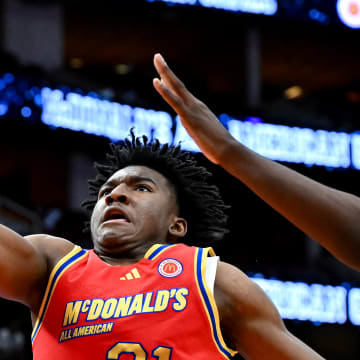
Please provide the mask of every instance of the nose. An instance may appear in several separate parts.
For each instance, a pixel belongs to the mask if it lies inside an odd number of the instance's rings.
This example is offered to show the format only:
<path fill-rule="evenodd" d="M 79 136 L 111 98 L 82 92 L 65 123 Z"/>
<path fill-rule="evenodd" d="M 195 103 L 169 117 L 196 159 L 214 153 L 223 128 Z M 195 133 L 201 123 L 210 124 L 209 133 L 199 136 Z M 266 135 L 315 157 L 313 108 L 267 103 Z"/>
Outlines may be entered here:
<path fill-rule="evenodd" d="M 129 202 L 129 197 L 126 193 L 123 187 L 123 186 L 120 186 L 120 185 L 115 188 L 106 196 L 105 200 L 107 205 L 110 205 L 114 203 L 115 202 L 119 202 L 124 204 L 128 204 Z"/>

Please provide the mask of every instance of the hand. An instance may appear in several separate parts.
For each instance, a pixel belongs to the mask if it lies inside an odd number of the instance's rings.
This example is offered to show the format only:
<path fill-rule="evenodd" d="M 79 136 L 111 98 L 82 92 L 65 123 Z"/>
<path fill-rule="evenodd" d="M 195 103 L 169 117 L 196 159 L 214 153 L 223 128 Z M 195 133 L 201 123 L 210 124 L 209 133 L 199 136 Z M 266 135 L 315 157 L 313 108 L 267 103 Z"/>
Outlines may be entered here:
<path fill-rule="evenodd" d="M 207 158 L 211 161 L 217 164 L 232 142 L 235 141 L 228 131 L 222 125 L 218 119 L 208 107 L 189 92 L 184 85 L 168 66 L 160 54 L 154 55 L 154 65 L 157 71 L 160 76 L 160 80 L 156 78 L 152 82 L 157 91 L 163 98 L 174 110 L 179 116 L 184 127 L 197 144 Z"/>

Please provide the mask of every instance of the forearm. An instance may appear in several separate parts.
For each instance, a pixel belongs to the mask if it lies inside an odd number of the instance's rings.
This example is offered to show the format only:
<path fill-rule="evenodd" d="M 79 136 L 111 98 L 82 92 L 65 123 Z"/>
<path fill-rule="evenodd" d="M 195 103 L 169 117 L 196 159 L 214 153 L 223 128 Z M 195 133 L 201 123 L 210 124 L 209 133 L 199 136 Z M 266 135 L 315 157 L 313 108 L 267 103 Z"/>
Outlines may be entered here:
<path fill-rule="evenodd" d="M 185 128 L 207 158 L 218 164 L 241 181 L 266 202 L 298 227 L 325 247 L 337 257 L 349 265 L 360 270 L 360 198 L 329 188 L 299 174 L 277 163 L 273 162 L 258 155 L 236 141 L 222 125 L 208 107 L 192 95 L 166 64 L 160 55 L 156 55 L 153 62 L 162 80 L 154 79 L 154 86 L 159 93 L 178 114 Z"/>
<path fill-rule="evenodd" d="M 312 180 L 280 164 L 264 158 L 237 142 L 229 138 L 227 142 L 227 147 L 216 160 L 217 163 L 234 176 L 240 180 L 261 198 L 295 225 L 326 248 L 342 261 L 360 270 L 360 199 L 356 196 L 333 189 Z"/>

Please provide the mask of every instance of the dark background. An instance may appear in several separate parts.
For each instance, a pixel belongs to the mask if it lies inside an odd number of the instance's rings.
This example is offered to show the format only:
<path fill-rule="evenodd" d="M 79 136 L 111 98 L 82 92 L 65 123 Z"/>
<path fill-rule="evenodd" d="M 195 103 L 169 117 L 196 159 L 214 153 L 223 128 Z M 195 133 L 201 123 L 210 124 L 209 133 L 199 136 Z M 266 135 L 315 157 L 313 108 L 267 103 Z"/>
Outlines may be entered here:
<path fill-rule="evenodd" d="M 54 48 L 61 47 L 59 62 L 55 67 L 45 62 L 24 61 L 8 44 L 6 1 L 1 1 L 2 17 L 0 69 L 3 73 L 9 71 L 38 85 L 67 86 L 100 93 L 112 100 L 125 104 L 170 112 L 169 108 L 151 86 L 155 73 L 152 63 L 153 54 L 160 51 L 189 88 L 217 114 L 225 112 L 235 117 L 258 116 L 271 123 L 338 131 L 352 132 L 360 129 L 360 65 L 360 33 L 341 24 L 336 16 L 334 1 L 280 1 L 279 15 L 273 17 L 259 16 L 191 6 L 172 6 L 159 2 L 131 1 L 76 2 L 60 1 L 18 1 L 25 15 L 28 8 L 47 10 L 49 6 L 61 9 L 61 41 L 54 42 Z M 85 247 L 91 247 L 90 239 L 81 232 L 85 216 L 79 206 L 82 196 L 86 197 L 86 178 L 95 174 L 91 169 L 91 162 L 102 159 L 108 148 L 108 139 L 59 129 L 53 130 L 40 123 L 39 113 L 26 120 L 20 116 L 18 108 L 14 104 L 8 114 L 0 119 L 0 196 L 30 211 L 31 215 L 5 203 L 0 205 L 0 215 L 22 229 L 22 233 L 45 232 L 64 237 Z M 214 248 L 224 261 L 234 264 L 249 273 L 261 272 L 266 276 L 286 280 L 337 285 L 347 282 L 359 287 L 359 274 L 341 264 L 255 196 L 242 184 L 198 154 L 197 159 L 214 173 L 213 181 L 219 186 L 226 203 L 230 204 L 229 217 L 230 234 Z M 316 326 L 309 322 L 285 321 L 288 329 L 328 359 L 359 359 L 360 328 L 350 324 L 338 325 L 324 324 Z M 26 334 L 25 351 L 3 351 L 0 331 L 0 359 L 31 359 L 29 335 L 31 325 L 27 310 L 19 305 L 2 300 L 0 328 Z M 360 195 L 360 172 L 352 169 L 341 170 L 286 164 L 298 171 L 328 185 Z M 303 89 L 302 96 L 291 100 L 286 98 L 284 91 L 295 84 Z M 326 22 L 314 21 L 306 15 L 311 7 L 329 16 Z M 256 50 L 260 59 L 254 75 L 249 69 L 249 54 Z M 29 35 L 25 26 L 20 25 L 17 36 L 26 40 Z M 259 43 L 253 48 L 248 34 L 256 34 Z M 46 45 L 46 33 L 38 38 L 38 47 Z M 254 86 L 258 91 L 254 100 L 249 94 Z M 30 51 L 42 51 L 33 46 Z"/>

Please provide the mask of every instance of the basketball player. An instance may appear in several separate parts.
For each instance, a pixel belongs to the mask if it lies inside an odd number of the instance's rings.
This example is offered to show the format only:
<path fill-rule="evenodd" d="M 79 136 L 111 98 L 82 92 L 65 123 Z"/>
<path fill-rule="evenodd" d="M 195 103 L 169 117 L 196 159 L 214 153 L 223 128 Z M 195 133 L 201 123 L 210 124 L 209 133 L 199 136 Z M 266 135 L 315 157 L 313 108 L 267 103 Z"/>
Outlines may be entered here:
<path fill-rule="evenodd" d="M 196 245 L 218 240 L 227 232 L 225 206 L 216 187 L 207 183 L 209 173 L 195 162 L 189 153 L 181 151 L 179 146 L 160 145 L 158 141 L 149 144 L 146 137 L 138 138 L 131 132 L 131 138 L 119 145 L 112 145 L 105 164 L 96 164 L 98 175 L 90 184 L 90 199 L 83 204 L 91 214 L 89 226 L 94 246 L 93 250 L 84 250 L 65 239 L 39 234 L 23 237 L 4 226 L 0 226 L 0 296 L 28 305 L 33 317 L 33 352 L 35 360 L 82 359 L 86 360 L 133 359 L 138 360 L 231 359 L 237 351 L 247 360 L 317 360 L 323 358 L 287 331 L 276 309 L 260 288 L 238 269 L 217 259 L 212 249 L 184 245 Z M 155 60 L 159 72 L 167 83 L 173 76 L 157 56 Z M 164 84 L 155 81 L 155 87 L 172 103 L 175 98 Z M 218 133 L 221 141 L 224 134 Z"/>
<path fill-rule="evenodd" d="M 257 154 L 235 140 L 206 105 L 192 95 L 168 67 L 161 56 L 157 54 L 154 59 L 155 66 L 161 78 L 153 80 L 155 88 L 180 116 L 182 123 L 207 158 L 211 161 L 221 166 L 235 177 L 239 179 L 261 198 L 300 229 L 317 241 L 341 261 L 355 269 L 360 270 L 360 199 L 353 195 L 328 187 L 310 179 L 280 164 L 267 159 Z"/>

